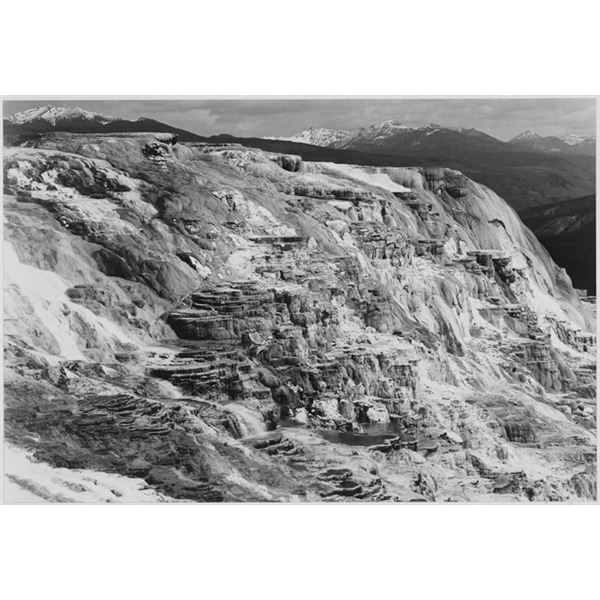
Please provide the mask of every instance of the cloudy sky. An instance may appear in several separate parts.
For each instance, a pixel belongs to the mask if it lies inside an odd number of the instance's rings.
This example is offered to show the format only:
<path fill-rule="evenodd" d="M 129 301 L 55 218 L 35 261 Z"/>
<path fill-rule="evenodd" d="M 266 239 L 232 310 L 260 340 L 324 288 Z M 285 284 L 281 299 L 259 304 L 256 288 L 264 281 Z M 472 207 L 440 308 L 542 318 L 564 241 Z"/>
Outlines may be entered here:
<path fill-rule="evenodd" d="M 223 133 L 244 136 L 288 136 L 310 126 L 343 129 L 361 127 L 391 119 L 398 120 L 408 126 L 421 126 L 434 123 L 452 127 L 474 127 L 505 141 L 525 130 L 530 129 L 541 135 L 561 135 L 570 133 L 584 135 L 595 135 L 596 101 L 592 98 L 540 98 L 536 99 L 488 98 L 466 99 L 348 99 L 219 99 L 95 100 L 70 100 L 58 99 L 27 101 L 8 100 L 4 102 L 4 116 L 32 107 L 48 104 L 64 106 L 78 106 L 94 112 L 130 119 L 145 116 L 204 135 Z"/>

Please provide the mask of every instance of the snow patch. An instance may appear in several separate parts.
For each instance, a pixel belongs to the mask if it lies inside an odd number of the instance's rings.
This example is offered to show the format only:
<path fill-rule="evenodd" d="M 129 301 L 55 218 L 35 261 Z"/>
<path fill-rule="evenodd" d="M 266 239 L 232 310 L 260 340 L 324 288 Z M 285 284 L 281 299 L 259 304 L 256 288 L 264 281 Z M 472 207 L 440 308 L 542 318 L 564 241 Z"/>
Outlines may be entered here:
<path fill-rule="evenodd" d="M 24 124 L 39 120 L 44 120 L 54 126 L 60 122 L 76 120 L 93 121 L 104 124 L 117 120 L 115 118 L 98 114 L 76 107 L 72 108 L 47 106 L 33 108 L 18 112 L 6 118 L 11 124 Z"/>
<path fill-rule="evenodd" d="M 4 445 L 4 470 L 3 501 L 9 503 L 35 503 L 58 502 L 93 503 L 150 503 L 174 501 L 147 486 L 145 480 L 87 469 L 71 469 L 54 467 L 47 463 L 36 461 L 30 452 L 9 444 Z"/>

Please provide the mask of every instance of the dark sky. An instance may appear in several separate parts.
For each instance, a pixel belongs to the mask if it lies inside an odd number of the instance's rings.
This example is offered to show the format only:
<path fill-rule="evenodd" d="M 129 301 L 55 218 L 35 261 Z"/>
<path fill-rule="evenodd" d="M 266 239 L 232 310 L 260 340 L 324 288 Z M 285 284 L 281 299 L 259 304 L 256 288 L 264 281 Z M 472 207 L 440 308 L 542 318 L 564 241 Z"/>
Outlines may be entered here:
<path fill-rule="evenodd" d="M 146 116 L 201 134 L 227 133 L 245 136 L 284 136 L 291 135 L 309 126 L 345 129 L 366 126 L 386 120 L 395 119 L 408 126 L 421 126 L 434 123 L 452 127 L 474 127 L 505 141 L 524 130 L 530 129 L 541 135 L 561 135 L 566 134 L 595 135 L 596 102 L 594 98 L 559 98 L 517 99 L 513 98 L 441 99 L 329 99 L 262 99 L 246 98 L 238 99 L 74 100 L 55 99 L 22 101 L 8 100 L 4 101 L 4 114 L 8 115 L 27 108 L 47 104 L 62 106 L 78 106 L 94 112 L 131 119 Z"/>

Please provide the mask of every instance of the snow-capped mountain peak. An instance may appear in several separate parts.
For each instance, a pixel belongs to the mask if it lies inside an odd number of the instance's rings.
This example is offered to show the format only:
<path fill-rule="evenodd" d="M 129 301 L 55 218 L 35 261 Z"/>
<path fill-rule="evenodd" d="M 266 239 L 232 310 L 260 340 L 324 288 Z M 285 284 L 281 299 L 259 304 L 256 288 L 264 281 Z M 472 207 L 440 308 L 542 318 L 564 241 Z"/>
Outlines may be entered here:
<path fill-rule="evenodd" d="M 573 134 L 569 134 L 561 136 L 560 135 L 560 139 L 567 144 L 571 146 L 578 144 L 585 143 L 594 143 L 596 138 L 593 136 L 588 136 Z"/>
<path fill-rule="evenodd" d="M 344 140 L 348 137 L 350 132 L 331 129 L 327 128 L 309 127 L 289 138 L 283 138 L 291 141 L 326 147 L 336 144 Z"/>
<path fill-rule="evenodd" d="M 510 139 L 509 143 L 519 142 L 530 141 L 541 139 L 541 136 L 530 130 L 527 130 Z"/>
<path fill-rule="evenodd" d="M 374 125 L 370 128 L 375 129 L 387 129 L 391 130 L 404 129 L 411 129 L 398 120 L 388 120 L 376 125 Z"/>
<path fill-rule="evenodd" d="M 555 135 L 541 136 L 529 130 L 527 130 L 513 138 L 508 142 L 523 150 L 538 152 L 544 152 L 595 155 L 595 138 L 578 135 L 564 135 L 560 137 Z"/>
<path fill-rule="evenodd" d="M 78 107 L 65 107 L 47 105 L 28 109 L 6 117 L 11 124 L 23 125 L 37 121 L 45 121 L 54 126 L 62 122 L 71 121 L 94 121 L 98 123 L 105 124 L 115 120 L 113 117 L 102 115 L 85 110 Z"/>

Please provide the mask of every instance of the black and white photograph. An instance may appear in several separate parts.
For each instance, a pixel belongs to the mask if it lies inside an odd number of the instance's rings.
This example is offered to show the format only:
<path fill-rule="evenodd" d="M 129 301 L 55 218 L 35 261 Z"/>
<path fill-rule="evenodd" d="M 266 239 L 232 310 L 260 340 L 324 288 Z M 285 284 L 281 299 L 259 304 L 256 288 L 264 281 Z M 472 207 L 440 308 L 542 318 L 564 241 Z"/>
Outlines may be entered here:
<path fill-rule="evenodd" d="M 0 7 L 1 256 L 0 595 L 11 600 L 182 600 L 392 600 L 561 600 L 597 598 L 600 516 L 597 409 L 598 152 L 600 103 L 597 8 L 588 0 L 506 0 L 500 4 L 460 0 L 281 3 L 271 0 L 208 2 L 28 1 Z"/>
<path fill-rule="evenodd" d="M 3 502 L 19 504 L 42 503 L 592 503 L 597 501 L 596 363 L 596 97 L 150 97 L 139 98 L 5 98 L 3 102 L 3 271 L 4 421 Z"/>

